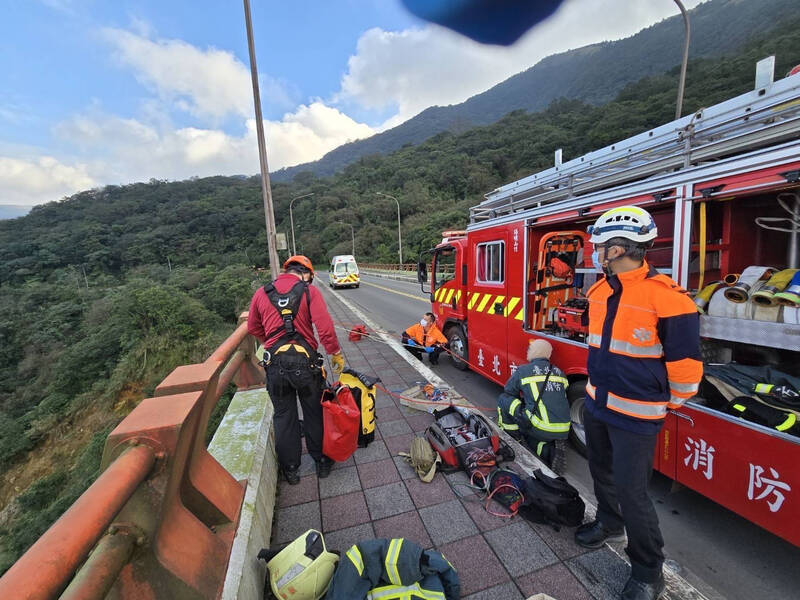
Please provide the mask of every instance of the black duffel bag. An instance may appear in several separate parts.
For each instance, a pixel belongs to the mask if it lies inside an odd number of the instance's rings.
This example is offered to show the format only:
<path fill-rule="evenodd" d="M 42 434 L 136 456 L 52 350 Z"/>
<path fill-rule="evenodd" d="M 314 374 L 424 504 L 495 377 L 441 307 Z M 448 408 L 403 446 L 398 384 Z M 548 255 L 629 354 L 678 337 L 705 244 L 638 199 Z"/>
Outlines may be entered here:
<path fill-rule="evenodd" d="M 577 490 L 562 477 L 551 477 L 545 474 L 540 470 L 536 470 L 532 476 L 524 479 L 524 505 L 519 508 L 519 515 L 532 522 L 549 524 L 558 530 L 562 526 L 576 527 L 583 522 L 585 511 L 585 505 Z"/>

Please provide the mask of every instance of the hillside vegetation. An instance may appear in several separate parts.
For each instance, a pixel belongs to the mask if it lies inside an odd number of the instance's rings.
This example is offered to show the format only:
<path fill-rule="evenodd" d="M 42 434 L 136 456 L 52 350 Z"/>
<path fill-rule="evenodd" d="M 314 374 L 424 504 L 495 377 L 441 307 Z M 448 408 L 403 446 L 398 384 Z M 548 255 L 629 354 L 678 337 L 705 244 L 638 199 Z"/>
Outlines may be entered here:
<path fill-rule="evenodd" d="M 36 208 L 28 216 L 0 223 L 0 450 L 0 573 L 96 478 L 104 435 L 176 365 L 202 360 L 232 329 L 237 313 L 245 308 L 254 288 L 259 285 L 251 266 L 266 266 L 264 224 L 258 179 L 218 177 L 171 183 L 157 181 L 93 190 Z M 279 230 L 288 233 L 288 206 L 291 198 L 311 192 L 315 195 L 294 203 L 298 248 L 322 264 L 335 253 L 350 253 L 350 230 L 336 220 L 356 225 L 356 253 L 360 260 L 395 262 L 397 257 L 395 203 L 375 195 L 380 191 L 399 197 L 403 216 L 404 251 L 408 261 L 437 242 L 442 229 L 465 226 L 468 206 L 477 204 L 488 190 L 551 165 L 554 149 L 562 148 L 567 159 L 673 119 L 677 69 L 627 85 L 613 101 L 598 107 L 575 100 L 559 99 L 539 113 L 512 112 L 493 124 L 459 134 L 441 133 L 418 146 L 403 148 L 391 155 L 364 157 L 334 177 L 321 179 L 307 173 L 273 187 Z M 686 113 L 752 89 L 755 61 L 775 53 L 780 75 L 800 61 L 800 20 L 795 19 L 756 39 L 732 56 L 691 62 L 684 106 Z"/>

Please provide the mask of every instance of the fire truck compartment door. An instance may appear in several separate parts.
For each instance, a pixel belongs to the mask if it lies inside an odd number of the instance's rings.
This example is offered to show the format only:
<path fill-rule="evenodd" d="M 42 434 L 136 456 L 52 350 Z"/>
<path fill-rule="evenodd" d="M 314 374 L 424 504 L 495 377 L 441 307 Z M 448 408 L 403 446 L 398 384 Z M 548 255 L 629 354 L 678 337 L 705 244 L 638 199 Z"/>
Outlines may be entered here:
<path fill-rule="evenodd" d="M 508 296 L 508 236 L 505 231 L 488 230 L 477 233 L 467 251 L 471 253 L 467 305 L 467 313 L 470 361 L 482 374 L 503 385 L 509 376 L 506 341 L 507 337 L 507 305 L 512 300 Z"/>
<path fill-rule="evenodd" d="M 797 465 L 800 460 L 800 440 L 710 409 L 699 404 L 689 403 L 674 413 L 677 418 L 677 437 L 675 441 L 676 463 L 676 480 L 795 545 L 800 545 L 800 472 Z"/>

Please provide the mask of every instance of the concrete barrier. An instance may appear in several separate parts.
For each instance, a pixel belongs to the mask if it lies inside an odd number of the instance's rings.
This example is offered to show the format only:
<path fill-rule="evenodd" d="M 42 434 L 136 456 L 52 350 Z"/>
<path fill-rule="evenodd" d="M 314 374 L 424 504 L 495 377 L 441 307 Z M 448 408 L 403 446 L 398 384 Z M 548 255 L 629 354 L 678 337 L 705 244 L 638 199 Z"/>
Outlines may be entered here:
<path fill-rule="evenodd" d="M 269 546 L 276 494 L 278 469 L 273 428 L 273 407 L 265 388 L 236 392 L 227 411 L 210 444 L 209 451 L 237 480 L 248 480 L 238 528 L 234 540 L 222 593 L 220 599 L 225 600 L 259 600 L 263 599 L 266 565 L 256 559 L 259 549 Z"/>

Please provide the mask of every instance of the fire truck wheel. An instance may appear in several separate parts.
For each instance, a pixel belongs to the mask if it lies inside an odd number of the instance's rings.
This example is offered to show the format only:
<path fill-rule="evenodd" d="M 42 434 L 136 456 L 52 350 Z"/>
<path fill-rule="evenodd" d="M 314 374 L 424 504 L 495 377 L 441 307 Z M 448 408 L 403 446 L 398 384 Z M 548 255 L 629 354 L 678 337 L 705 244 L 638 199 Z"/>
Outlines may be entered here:
<path fill-rule="evenodd" d="M 458 325 L 454 325 L 447 329 L 446 334 L 450 347 L 452 361 L 455 367 L 464 371 L 469 369 L 469 365 L 467 364 L 468 352 L 466 336 L 462 328 Z M 456 359 L 456 356 L 460 356 L 463 360 Z"/>
<path fill-rule="evenodd" d="M 570 384 L 567 390 L 567 396 L 570 406 L 571 427 L 569 434 L 569 438 L 575 448 L 582 456 L 586 457 L 587 453 L 586 448 L 586 438 L 583 415 L 585 399 L 586 380 L 581 380 Z"/>

